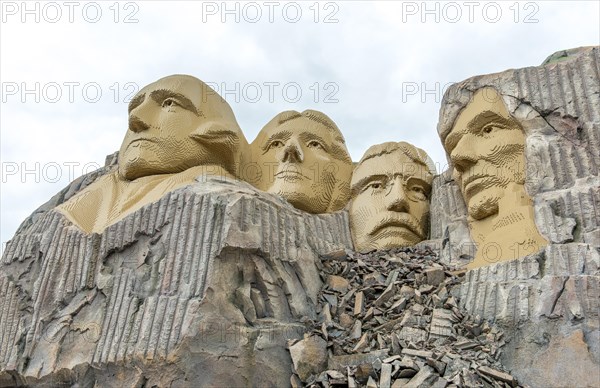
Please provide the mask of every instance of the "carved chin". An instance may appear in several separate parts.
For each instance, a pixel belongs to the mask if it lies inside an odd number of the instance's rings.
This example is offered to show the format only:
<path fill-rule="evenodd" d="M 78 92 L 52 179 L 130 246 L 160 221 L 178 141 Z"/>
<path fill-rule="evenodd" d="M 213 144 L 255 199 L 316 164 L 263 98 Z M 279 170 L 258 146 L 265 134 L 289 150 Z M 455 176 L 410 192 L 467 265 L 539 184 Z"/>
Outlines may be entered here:
<path fill-rule="evenodd" d="M 147 175 L 152 175 L 157 173 L 145 159 L 137 157 L 139 158 L 135 158 L 127 160 L 119 161 L 119 167 L 118 171 L 121 178 L 131 181 Z"/>
<path fill-rule="evenodd" d="M 124 179 L 132 181 L 140 177 L 143 174 L 139 171 L 140 170 L 127 165 L 131 163 L 124 163 L 124 165 L 119 165 L 119 176 Z"/>

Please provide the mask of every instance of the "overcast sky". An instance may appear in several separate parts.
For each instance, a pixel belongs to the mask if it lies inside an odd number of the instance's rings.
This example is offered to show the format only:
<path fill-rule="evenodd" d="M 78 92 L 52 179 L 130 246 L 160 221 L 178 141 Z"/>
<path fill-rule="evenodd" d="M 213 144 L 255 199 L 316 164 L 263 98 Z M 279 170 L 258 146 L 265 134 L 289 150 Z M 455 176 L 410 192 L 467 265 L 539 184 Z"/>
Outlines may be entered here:
<path fill-rule="evenodd" d="M 105 156 L 117 150 L 127 129 L 127 103 L 139 88 L 163 76 L 180 73 L 193 75 L 213 85 L 230 104 L 249 143 L 274 115 L 284 110 L 318 109 L 329 115 L 343 131 L 351 156 L 356 162 L 370 145 L 388 141 L 406 141 L 426 150 L 442 171 L 447 161 L 436 133 L 439 105 L 443 91 L 449 84 L 476 75 L 540 64 L 547 56 L 561 49 L 600 44 L 599 1 L 399 2 L 386 1 L 228 2 L 173 1 L 93 2 L 41 2 L 1 1 L 0 50 L 0 78 L 3 92 L 0 114 L 1 159 L 1 239 L 3 246 L 29 214 L 75 178 L 104 164 Z"/>

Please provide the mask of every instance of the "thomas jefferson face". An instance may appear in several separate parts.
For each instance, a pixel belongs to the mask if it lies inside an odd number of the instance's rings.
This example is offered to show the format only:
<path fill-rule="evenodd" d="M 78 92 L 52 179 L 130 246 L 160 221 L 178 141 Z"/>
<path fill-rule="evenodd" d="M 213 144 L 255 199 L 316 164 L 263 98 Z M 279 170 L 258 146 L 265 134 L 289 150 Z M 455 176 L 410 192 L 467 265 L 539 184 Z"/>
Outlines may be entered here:
<path fill-rule="evenodd" d="M 335 200 L 334 196 L 336 186 L 340 179 L 345 179 L 347 185 L 350 178 L 351 168 L 351 162 L 346 150 L 341 148 L 333 138 L 330 130 L 319 123 L 304 116 L 300 116 L 273 127 L 265 126 L 253 144 L 262 172 L 261 180 L 257 185 L 262 190 L 282 196 L 296 208 L 313 213 L 323 213 L 327 211 L 331 202 Z"/>
<path fill-rule="evenodd" d="M 454 168 L 453 175 L 460 188 L 468 208 L 469 215 L 476 221 L 498 213 L 498 203 L 504 192 L 510 183 L 524 184 L 525 159 L 524 155 L 525 141 L 524 134 L 520 126 L 510 115 L 501 97 L 494 89 L 486 88 L 477 91 L 467 106 L 462 110 L 444 143 L 445 150 L 450 156 Z"/>
<path fill-rule="evenodd" d="M 205 120 L 199 108 L 205 86 L 198 80 L 192 77 L 176 75 L 164 78 L 143 88 L 132 100 L 129 105 L 129 127 L 119 152 L 119 173 L 121 177 L 131 180 L 150 175 L 181 172 L 198 165 L 207 164 L 210 158 L 210 154 L 205 145 L 190 136 Z"/>
<path fill-rule="evenodd" d="M 356 167 L 352 180 L 352 199 L 350 207 L 350 225 L 355 249 L 362 252 L 378 249 L 389 249 L 395 247 L 414 245 L 426 238 L 429 213 L 429 196 L 431 188 L 432 176 L 426 166 L 413 160 L 399 148 L 389 153 L 384 153 L 365 160 Z"/>

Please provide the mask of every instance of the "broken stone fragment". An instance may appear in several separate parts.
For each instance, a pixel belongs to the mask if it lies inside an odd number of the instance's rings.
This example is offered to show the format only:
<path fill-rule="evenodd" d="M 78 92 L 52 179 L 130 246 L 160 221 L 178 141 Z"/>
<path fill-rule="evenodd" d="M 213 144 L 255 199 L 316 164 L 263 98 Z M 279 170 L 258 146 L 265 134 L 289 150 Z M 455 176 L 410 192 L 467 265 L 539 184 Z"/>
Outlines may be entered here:
<path fill-rule="evenodd" d="M 358 366 L 355 373 L 356 380 L 363 384 L 370 378 L 376 376 L 375 371 L 371 363 L 365 363 Z"/>
<path fill-rule="evenodd" d="M 318 336 L 310 336 L 296 343 L 289 348 L 290 353 L 294 367 L 300 379 L 305 383 L 311 375 L 315 375 L 326 369 L 328 356 L 327 349 L 327 342 Z"/>
<path fill-rule="evenodd" d="M 363 283 L 364 286 L 368 287 L 376 285 L 384 285 L 386 281 L 385 277 L 380 273 L 376 271 L 374 272 L 367 274 L 369 275 L 364 276 Z"/>
<path fill-rule="evenodd" d="M 426 351 L 406 348 L 402 350 L 402 354 L 407 355 L 420 357 L 424 359 L 431 358 L 434 354 L 430 351 Z"/>
<path fill-rule="evenodd" d="M 515 382 L 514 377 L 509 374 L 502 372 L 486 366 L 482 366 L 478 368 L 480 372 L 497 380 L 505 382 L 513 386 Z"/>
<path fill-rule="evenodd" d="M 411 380 L 408 378 L 399 378 L 395 380 L 391 388 L 402 388 L 406 386 L 406 384 Z"/>
<path fill-rule="evenodd" d="M 368 347 L 369 343 L 368 333 L 365 333 L 358 342 L 352 350 L 354 351 L 352 352 L 360 352 Z"/>
<path fill-rule="evenodd" d="M 429 268 L 424 271 L 425 275 L 425 282 L 430 285 L 435 286 L 437 286 L 442 283 L 445 279 L 445 274 L 442 268 Z"/>
<path fill-rule="evenodd" d="M 361 314 L 364 310 L 364 295 L 362 291 L 356 293 L 355 300 L 354 311 L 354 315 L 356 316 Z"/>
<path fill-rule="evenodd" d="M 344 379 L 345 375 L 340 372 L 335 370 L 327 370 L 326 372 L 329 377 L 333 379 Z"/>
<path fill-rule="evenodd" d="M 342 327 L 347 328 L 352 327 L 354 323 L 354 319 L 349 315 L 345 313 L 341 313 L 339 317 L 339 321 L 342 326 Z"/>
<path fill-rule="evenodd" d="M 378 388 L 376 383 L 373 377 L 369 376 L 368 381 L 366 385 L 367 388 Z"/>
<path fill-rule="evenodd" d="M 426 367 L 420 369 L 418 373 L 413 377 L 405 387 L 408 388 L 418 388 L 431 386 L 437 380 L 439 376 L 428 366 L 424 366 Z"/>
<path fill-rule="evenodd" d="M 446 367 L 446 363 L 436 360 L 432 358 L 428 358 L 427 360 L 427 364 L 434 368 L 436 372 L 440 375 L 443 375 Z"/>
<path fill-rule="evenodd" d="M 348 338 L 353 339 L 357 339 L 361 338 L 362 334 L 362 324 L 360 320 L 356 320 L 348 337 Z"/>
<path fill-rule="evenodd" d="M 346 279 L 340 276 L 333 275 L 329 275 L 327 285 L 328 283 L 329 288 L 335 291 L 340 293 L 344 293 L 348 291 L 349 283 Z"/>
<path fill-rule="evenodd" d="M 356 366 L 363 364 L 370 364 L 379 358 L 385 358 L 388 354 L 388 350 L 386 349 L 384 350 L 380 350 L 367 353 L 356 354 L 342 355 L 334 355 L 329 358 L 328 369 L 340 370 L 347 367 Z"/>
<path fill-rule="evenodd" d="M 381 371 L 379 387 L 382 388 L 390 388 L 391 384 L 391 380 L 392 366 L 391 364 L 382 364 Z"/>
<path fill-rule="evenodd" d="M 380 296 L 374 303 L 375 306 L 380 306 L 387 302 L 395 293 L 395 289 L 394 284 L 390 284 Z"/>

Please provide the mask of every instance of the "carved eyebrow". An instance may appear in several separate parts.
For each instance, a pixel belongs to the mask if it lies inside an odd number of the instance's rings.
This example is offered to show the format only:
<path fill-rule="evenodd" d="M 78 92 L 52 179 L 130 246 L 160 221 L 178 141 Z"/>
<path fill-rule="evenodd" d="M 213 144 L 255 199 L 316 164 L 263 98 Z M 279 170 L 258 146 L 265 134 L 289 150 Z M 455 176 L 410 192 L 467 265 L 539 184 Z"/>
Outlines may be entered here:
<path fill-rule="evenodd" d="M 343 148 L 336 144 L 336 141 L 331 142 L 327 142 L 325 139 L 320 136 L 310 132 L 304 132 L 300 134 L 300 139 L 304 142 L 311 140 L 317 140 L 321 142 L 324 146 L 326 152 L 338 160 L 345 161 L 349 161 L 349 156 Z"/>
<path fill-rule="evenodd" d="M 322 137 L 310 132 L 303 132 L 300 134 L 300 138 L 303 142 L 311 140 L 315 140 L 319 141 L 325 145 L 327 145 L 327 143 Z"/>
<path fill-rule="evenodd" d="M 466 133 L 475 133 L 486 125 L 492 122 L 496 122 L 505 126 L 511 126 L 512 121 L 503 117 L 496 113 L 488 110 L 486 110 L 478 114 L 467 123 L 465 130 L 458 129 L 458 131 L 453 131 L 445 138 L 444 145 L 448 153 L 451 152 L 458 143 L 463 135 Z"/>
<path fill-rule="evenodd" d="M 467 124 L 467 128 L 471 131 L 476 131 L 480 129 L 486 125 L 492 122 L 496 122 L 502 125 L 509 126 L 512 122 L 494 112 L 490 111 L 483 111 L 474 118 Z"/>
<path fill-rule="evenodd" d="M 145 98 L 145 92 L 134 97 L 130 102 L 128 106 L 128 113 L 129 113 L 143 102 Z"/>
<path fill-rule="evenodd" d="M 273 134 L 266 139 L 266 140 L 261 147 L 265 153 L 268 148 L 269 145 L 275 140 L 281 140 L 285 141 L 291 137 L 291 132 L 287 130 L 283 130 Z"/>
<path fill-rule="evenodd" d="M 428 196 L 431 191 L 432 186 L 426 181 L 418 177 L 412 176 L 413 177 L 408 177 L 408 179 L 406 179 L 406 183 L 409 184 L 418 184 L 423 186 L 426 190 Z"/>
<path fill-rule="evenodd" d="M 446 138 L 444 142 L 444 146 L 447 152 L 451 153 L 462 137 L 463 135 L 464 134 L 452 131 Z"/>
<path fill-rule="evenodd" d="M 356 196 L 365 186 L 374 181 L 382 181 L 387 182 L 390 177 L 385 174 L 378 174 L 374 175 L 371 175 L 363 178 L 351 186 L 352 196 Z M 411 184 L 418 184 L 423 186 L 427 192 L 428 197 L 432 187 L 428 182 L 422 179 L 417 176 L 407 176 L 407 177 L 399 173 L 395 173 L 397 174 L 393 174 L 394 180 L 396 177 L 400 177 L 404 179 L 406 185 Z"/>
<path fill-rule="evenodd" d="M 161 105 L 165 99 L 171 98 L 176 99 L 181 106 L 183 108 L 193 113 L 198 116 L 200 116 L 200 113 L 196 107 L 191 101 L 191 100 L 182 94 L 174 92 L 170 90 L 164 89 L 160 89 L 154 91 L 150 93 L 150 97 L 156 102 Z"/>

